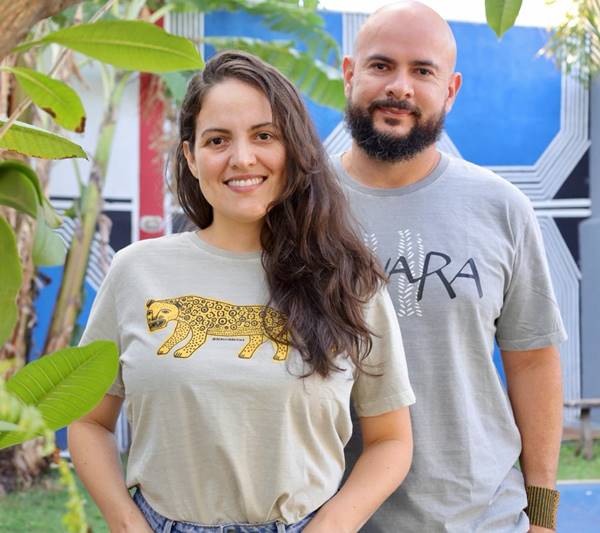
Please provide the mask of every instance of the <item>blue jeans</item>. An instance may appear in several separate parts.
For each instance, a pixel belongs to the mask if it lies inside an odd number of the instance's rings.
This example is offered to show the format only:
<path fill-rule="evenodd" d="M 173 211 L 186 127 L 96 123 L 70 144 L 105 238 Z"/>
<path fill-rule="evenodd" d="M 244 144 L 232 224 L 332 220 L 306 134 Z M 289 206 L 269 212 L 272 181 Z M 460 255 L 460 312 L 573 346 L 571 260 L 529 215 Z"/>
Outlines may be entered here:
<path fill-rule="evenodd" d="M 279 521 L 275 521 L 262 524 L 238 524 L 234 523 L 219 525 L 205 525 L 188 522 L 170 520 L 154 510 L 145 499 L 138 487 L 133 497 L 134 501 L 143 514 L 151 528 L 156 533 L 300 533 L 310 521 L 314 514 L 312 513 L 304 518 L 300 521 L 294 524 L 287 525 Z"/>

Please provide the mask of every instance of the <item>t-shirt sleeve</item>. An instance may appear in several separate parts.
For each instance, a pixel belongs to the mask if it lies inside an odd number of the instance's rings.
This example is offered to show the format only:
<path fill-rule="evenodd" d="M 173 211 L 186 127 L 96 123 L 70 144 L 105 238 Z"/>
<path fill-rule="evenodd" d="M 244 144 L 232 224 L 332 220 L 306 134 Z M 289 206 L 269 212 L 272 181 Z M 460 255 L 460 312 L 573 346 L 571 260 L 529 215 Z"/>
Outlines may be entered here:
<path fill-rule="evenodd" d="M 121 353 L 121 344 L 118 326 L 117 305 L 115 299 L 115 278 L 114 259 L 113 264 L 107 275 L 103 281 L 95 297 L 85 329 L 80 341 L 79 345 L 84 345 L 96 340 L 110 340 L 116 343 L 119 354 Z M 117 376 L 113 384 L 106 394 L 123 397 L 125 393 L 122 377 L 122 372 L 120 360 Z"/>
<path fill-rule="evenodd" d="M 368 325 L 373 333 L 372 338 L 373 344 L 370 352 L 363 362 L 363 367 L 366 372 L 359 371 L 352 390 L 352 400 L 358 416 L 375 416 L 407 406 L 415 402 L 414 394 L 409 381 L 405 357 L 400 330 L 393 305 L 386 289 L 382 287 L 369 303 L 366 310 L 366 317 Z"/>
<path fill-rule="evenodd" d="M 501 312 L 496 324 L 496 337 L 501 350 L 531 350 L 559 344 L 567 338 L 553 290 L 539 225 L 532 208 L 523 234 L 517 246 L 513 269 Z"/>

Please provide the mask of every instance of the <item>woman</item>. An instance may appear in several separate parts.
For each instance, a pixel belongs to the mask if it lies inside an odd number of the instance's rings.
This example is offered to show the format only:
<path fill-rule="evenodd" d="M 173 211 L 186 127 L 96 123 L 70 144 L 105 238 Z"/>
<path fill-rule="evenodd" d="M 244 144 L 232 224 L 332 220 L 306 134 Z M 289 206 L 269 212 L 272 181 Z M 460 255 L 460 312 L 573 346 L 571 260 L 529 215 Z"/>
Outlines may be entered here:
<path fill-rule="evenodd" d="M 95 302 L 82 343 L 101 338 L 115 339 L 120 349 L 120 375 L 100 405 L 69 428 L 69 447 L 76 469 L 113 531 L 234 532 L 355 532 L 406 476 L 413 446 L 407 405 L 413 402 L 396 318 L 374 259 L 349 226 L 347 208 L 299 94 L 281 74 L 252 55 L 230 51 L 215 56 L 190 83 L 180 115 L 180 139 L 176 155 L 175 176 L 180 204 L 200 230 L 132 244 L 117 254 Z M 340 487 L 344 466 L 343 449 L 351 434 L 349 403 L 351 394 L 362 426 L 364 451 L 346 482 Z M 125 484 L 121 471 L 113 431 L 124 398 L 133 434 Z M 126 487 L 137 487 L 133 500 Z"/>

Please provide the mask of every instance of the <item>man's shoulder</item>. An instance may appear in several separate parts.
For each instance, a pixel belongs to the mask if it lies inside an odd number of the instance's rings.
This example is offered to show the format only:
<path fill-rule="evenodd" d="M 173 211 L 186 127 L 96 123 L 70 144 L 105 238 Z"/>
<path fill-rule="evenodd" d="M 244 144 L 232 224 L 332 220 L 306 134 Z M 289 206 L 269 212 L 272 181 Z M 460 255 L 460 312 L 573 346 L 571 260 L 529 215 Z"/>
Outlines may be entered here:
<path fill-rule="evenodd" d="M 469 161 L 452 155 L 448 155 L 449 163 L 446 171 L 448 180 L 447 181 L 455 186 L 465 188 L 479 195 L 483 198 L 488 197 L 500 200 L 506 201 L 511 204 L 529 209 L 530 205 L 530 201 L 526 195 L 516 186 L 503 177 L 488 168 L 479 165 Z"/>

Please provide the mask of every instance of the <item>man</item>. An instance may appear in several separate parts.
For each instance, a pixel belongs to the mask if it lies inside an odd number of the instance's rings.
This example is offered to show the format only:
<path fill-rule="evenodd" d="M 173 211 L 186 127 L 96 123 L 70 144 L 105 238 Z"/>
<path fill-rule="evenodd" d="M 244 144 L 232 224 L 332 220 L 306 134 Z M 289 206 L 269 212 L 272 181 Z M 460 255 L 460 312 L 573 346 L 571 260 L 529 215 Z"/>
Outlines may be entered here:
<path fill-rule="evenodd" d="M 366 21 L 357 38 L 353 57 L 344 58 L 343 69 L 347 101 L 346 120 L 354 141 L 349 151 L 333 161 L 368 241 L 379 256 L 390 277 L 388 285 L 402 329 L 410 375 L 418 402 L 412 407 L 415 449 L 412 469 L 403 484 L 361 531 L 392 533 L 401 532 L 510 533 L 551 531 L 558 494 L 554 491 L 562 425 L 562 396 L 559 355 L 555 346 L 566 338 L 552 290 L 539 229 L 529 200 L 511 184 L 487 170 L 437 152 L 435 145 L 461 85 L 461 75 L 455 71 L 456 45 L 448 24 L 429 8 L 417 2 L 404 2 L 381 8 Z M 508 399 L 494 366 L 492 357 L 494 337 L 501 349 L 508 390 Z M 350 464 L 356 449 L 356 435 L 348 453 Z"/>

